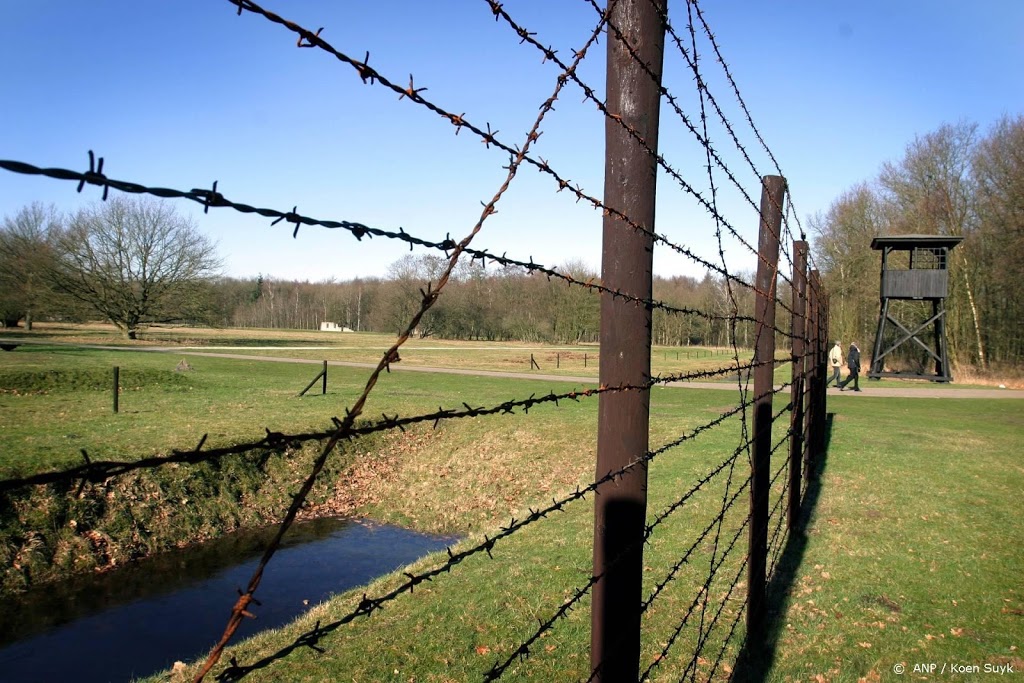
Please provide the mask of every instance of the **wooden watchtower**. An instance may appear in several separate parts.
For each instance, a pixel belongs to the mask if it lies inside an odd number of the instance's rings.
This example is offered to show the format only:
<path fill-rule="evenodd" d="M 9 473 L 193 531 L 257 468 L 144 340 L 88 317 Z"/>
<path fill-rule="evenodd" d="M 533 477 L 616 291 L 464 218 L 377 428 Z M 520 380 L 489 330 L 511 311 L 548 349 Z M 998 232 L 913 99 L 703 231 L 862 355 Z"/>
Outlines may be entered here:
<path fill-rule="evenodd" d="M 950 251 L 962 241 L 963 237 L 938 235 L 905 235 L 899 236 L 875 237 L 870 248 L 882 251 L 879 322 L 868 377 L 877 379 L 884 376 L 929 379 L 933 381 L 946 382 L 952 381 L 945 332 L 945 301 L 949 287 L 948 267 Z M 907 342 L 912 342 L 925 351 L 934 362 L 935 374 L 920 372 L 884 372 L 884 359 Z M 931 302 L 931 315 L 922 323 L 906 327 L 894 317 L 901 308 L 920 315 L 920 306 L 906 305 L 912 301 Z M 928 341 L 921 338 L 930 326 L 933 333 Z"/>

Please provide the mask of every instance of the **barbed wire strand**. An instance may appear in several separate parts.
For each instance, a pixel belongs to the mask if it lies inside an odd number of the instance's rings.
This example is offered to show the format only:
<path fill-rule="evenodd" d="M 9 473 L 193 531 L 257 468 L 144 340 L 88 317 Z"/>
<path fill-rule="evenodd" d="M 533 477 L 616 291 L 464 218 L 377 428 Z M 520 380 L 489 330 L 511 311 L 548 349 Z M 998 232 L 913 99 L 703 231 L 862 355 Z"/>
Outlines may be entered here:
<path fill-rule="evenodd" d="M 693 657 L 700 657 L 703 651 L 703 645 L 710 636 L 710 632 L 713 627 L 715 622 L 713 622 L 705 627 L 705 616 L 703 612 L 706 607 L 710 589 L 708 590 L 702 605 L 702 615 L 698 632 L 700 635 L 698 638 L 698 645 Z M 767 456 L 769 461 L 774 454 L 788 441 L 790 432 L 787 430 L 786 436 L 781 439 L 772 447 Z M 788 404 L 772 416 L 771 423 L 773 424 L 779 420 L 783 414 L 792 409 L 792 404 Z M 770 481 L 768 485 L 769 491 L 773 485 L 782 471 L 786 470 L 786 462 Z M 709 576 L 707 580 L 709 587 L 713 579 L 713 571 Z M 694 680 L 695 675 L 695 671 L 691 671 L 691 680 Z M 769 520 L 770 518 L 774 511 L 769 512 Z"/>
<path fill-rule="evenodd" d="M 298 639 L 316 639 L 362 616 L 368 616 L 403 594 L 413 591 L 415 587 L 440 575 L 448 573 L 455 567 L 470 557 L 484 553 L 493 558 L 492 551 L 499 542 L 556 512 L 563 512 L 566 506 L 585 497 L 606 483 L 622 477 L 637 467 L 651 462 L 661 455 L 687 442 L 716 427 L 739 412 L 738 406 L 721 414 L 716 418 L 665 444 L 654 450 L 647 451 L 617 470 L 612 471 L 583 487 L 577 487 L 574 491 L 542 508 L 532 509 L 521 519 L 512 518 L 509 524 L 500 528 L 493 536 L 485 534 L 482 542 L 459 552 L 447 549 L 447 559 L 438 566 L 417 574 L 406 573 L 407 581 L 375 599 L 364 594 L 357 607 L 334 622 L 323 626 L 317 625 L 313 632 Z M 232 671 L 243 672 L 255 667 L 240 667 L 234 663 Z M 775 393 L 785 390 L 780 387 Z"/>
<path fill-rule="evenodd" d="M 696 593 L 681 621 L 675 627 L 663 646 L 661 651 L 654 658 L 638 679 L 642 681 L 648 680 L 651 673 L 667 659 L 669 653 L 688 623 L 698 604 L 706 604 L 714 579 L 749 525 L 751 518 L 748 514 L 735 532 L 725 550 L 716 559 L 712 558 L 708 577 Z M 750 476 L 738 490 L 742 492 L 750 483 Z M 697 633 L 704 633 L 703 627 Z"/>
<path fill-rule="evenodd" d="M 704 134 L 699 132 L 679 105 L 676 99 L 661 82 L 657 74 L 643 61 L 627 39 L 613 22 L 609 22 L 609 27 L 616 35 L 633 59 L 656 85 L 659 89 L 660 95 L 665 98 L 690 132 L 695 136 L 707 153 L 709 167 L 712 160 L 719 166 L 745 199 L 757 213 L 761 210 L 758 205 L 713 148 L 707 135 L 706 118 L 702 118 Z M 639 133 L 620 120 L 617 122 L 631 134 L 670 176 L 678 182 L 684 190 L 696 198 L 701 205 L 711 214 L 716 222 L 725 225 L 734 238 L 761 261 L 765 261 L 765 257 L 744 238 L 733 225 L 720 214 L 716 202 L 710 202 L 690 184 L 659 154 L 648 146 Z M 698 90 L 701 95 L 703 117 L 703 98 L 706 88 L 696 69 L 696 59 L 691 64 L 698 79 Z M 769 203 L 781 213 L 782 209 L 773 198 L 769 197 Z M 662 7 L 657 8 L 668 28 L 667 15 Z M 595 0 L 586 0 L 597 12 L 601 11 Z M 603 105 L 591 95 L 601 109 Z M 724 123 L 729 126 L 727 118 Z M 760 182 L 761 176 L 756 174 Z M 788 283 L 788 278 L 782 276 Z"/>
<path fill-rule="evenodd" d="M 301 433 L 287 433 L 265 429 L 266 436 L 257 441 L 244 442 L 222 447 L 203 449 L 209 435 L 203 435 L 196 447 L 187 451 L 177 450 L 166 456 L 155 456 L 131 461 L 113 460 L 95 460 L 82 448 L 84 464 L 63 470 L 0 480 L 0 492 L 36 485 L 79 481 L 95 483 L 132 471 L 179 463 L 195 464 L 230 455 L 242 454 L 261 448 L 282 448 L 331 438 L 341 421 L 335 416 L 332 429 Z M 394 429 L 402 430 L 406 427 L 422 423 L 433 423 L 435 427 L 444 421 L 493 415 L 515 414 L 515 409 L 522 409 L 526 414 L 535 406 L 567 400 L 576 401 L 605 393 L 647 390 L 656 386 L 719 377 L 738 371 L 733 365 L 721 368 L 655 376 L 640 384 L 601 385 L 596 387 L 538 396 L 534 394 L 525 399 L 511 400 L 492 406 L 475 408 L 463 403 L 464 409 L 440 408 L 435 412 L 404 417 L 384 415 L 361 426 L 353 425 L 348 431 L 348 437 L 357 437 Z M 765 361 L 751 362 L 751 366 L 784 363 L 784 358 Z"/>
<path fill-rule="evenodd" d="M 592 587 L 602 578 L 639 547 L 647 543 L 658 526 L 663 523 L 673 514 L 679 510 L 719 474 L 724 470 L 729 463 L 735 460 L 738 453 L 728 458 L 702 477 L 678 499 L 669 505 L 655 517 L 653 521 L 645 526 L 644 532 L 638 540 L 626 548 L 615 558 L 608 563 L 604 571 L 590 577 L 584 586 L 578 588 L 570 599 L 564 602 L 549 619 L 540 621 L 540 627 L 524 640 L 504 661 L 495 663 L 485 675 L 484 681 L 495 681 L 519 658 L 526 658 L 529 654 L 529 647 L 542 637 L 544 633 L 551 629 L 558 620 L 568 614 L 572 607 L 588 594 Z M 699 539 L 694 545 L 699 544 Z"/>
<path fill-rule="evenodd" d="M 777 173 L 784 176 L 780 165 L 772 151 L 768 146 L 755 123 L 747 105 L 741 94 L 729 67 L 722 54 L 716 39 L 703 15 L 697 0 L 687 0 L 692 2 L 701 23 L 718 60 L 730 84 L 738 102 L 746 117 L 748 123 L 760 144 L 769 157 Z M 804 230 L 794 210 L 794 215 L 802 240 L 806 239 Z"/>
<path fill-rule="evenodd" d="M 506 177 L 493 197 L 484 207 L 478 220 L 469 233 L 454 249 L 446 269 L 440 277 L 436 287 L 427 286 L 419 309 L 400 336 L 386 353 L 370 376 L 362 393 L 350 409 L 346 409 L 346 417 L 324 447 L 290 507 L 275 536 L 267 547 L 245 591 L 236 602 L 225 630 L 194 680 L 199 683 L 218 661 L 224 648 L 234 634 L 244 617 L 252 616 L 247 609 L 262 578 L 263 571 L 276 552 L 285 533 L 292 523 L 334 447 L 351 429 L 356 418 L 361 414 L 363 407 L 378 379 L 398 349 L 409 337 L 429 308 L 435 303 L 454 270 L 462 251 L 479 232 L 512 182 L 532 142 L 537 139 L 541 124 L 557 99 L 565 83 L 565 78 L 559 78 L 552 94 L 541 106 L 537 117 L 516 157 L 508 164 Z M 576 68 L 586 55 L 588 49 L 601 33 L 605 23 L 601 20 L 584 46 L 577 53 L 571 68 Z M 244 5 L 256 6 L 247 0 L 236 0 L 240 13 Z M 314 35 L 306 39 L 311 44 L 320 37 Z M 410 82 L 410 91 L 414 91 Z"/>
<path fill-rule="evenodd" d="M 447 120 L 456 127 L 456 134 L 463 129 L 471 130 L 489 147 L 493 145 L 514 157 L 519 154 L 519 149 L 501 142 L 487 123 L 487 131 L 469 122 L 464 114 L 455 114 L 426 99 L 421 93 L 426 88 L 416 88 L 411 75 L 408 88 L 398 85 L 368 65 L 369 53 L 361 62 L 338 50 L 319 35 L 320 31 L 314 32 L 261 7 L 251 0 L 226 0 L 238 8 L 239 15 L 244 10 L 259 15 L 299 35 L 299 46 L 319 48 L 352 67 L 363 82 L 373 85 L 377 83 L 399 94 L 400 98 L 420 105 Z M 524 155 L 523 161 L 554 178 L 559 186 L 559 191 L 569 188 L 579 201 L 583 200 L 605 213 L 621 220 L 631 228 L 642 232 L 708 269 L 717 272 L 716 266 L 698 256 L 687 248 L 677 244 L 641 225 L 618 210 L 608 206 L 595 197 L 587 194 L 578 186 L 554 172 L 545 160 Z M 554 51 L 543 47 L 546 59 L 555 59 Z M 735 277 L 727 272 L 718 273 L 724 277 Z M 570 80 L 573 74 L 566 74 L 565 79 Z M 738 284 L 749 285 L 737 278 Z"/>
<path fill-rule="evenodd" d="M 298 213 L 296 208 L 290 211 L 255 206 L 230 200 L 217 189 L 217 180 L 212 190 L 194 188 L 188 191 L 163 187 L 152 187 L 129 181 L 110 178 L 102 173 L 103 157 L 99 158 L 99 171 L 92 170 L 96 155 L 90 150 L 90 171 L 81 172 L 60 168 L 45 168 L 21 161 L 0 159 L 0 168 L 15 173 L 40 176 L 79 183 L 79 192 L 85 184 L 103 187 L 105 197 L 110 189 L 133 194 L 146 194 L 166 199 L 186 199 L 203 205 L 206 212 L 211 208 L 229 208 L 244 214 L 254 214 L 273 219 L 272 226 L 284 221 L 295 225 L 293 236 L 297 235 L 299 228 L 304 225 L 346 230 L 359 240 L 375 236 L 404 241 L 412 247 L 417 246 L 442 251 L 447 259 L 458 244 L 449 237 L 439 242 L 419 238 L 401 228 L 396 232 L 345 220 L 318 219 Z M 674 306 L 664 301 L 630 295 L 595 282 L 593 278 L 582 280 L 558 271 L 556 267 L 518 259 L 467 246 L 463 251 L 472 261 L 491 262 L 507 267 L 521 268 L 529 273 L 563 281 L 571 285 L 677 315 L 691 315 L 711 321 L 717 320 L 724 321 L 731 318 L 689 307 Z M 740 321 L 755 322 L 751 316 L 738 316 Z M 752 287 L 739 279 L 738 285 Z"/>
<path fill-rule="evenodd" d="M 745 240 L 719 212 L 716 204 L 709 201 L 689 183 L 683 177 L 663 156 L 651 148 L 641 134 L 617 115 L 611 113 L 603 101 L 595 94 L 594 90 L 577 77 L 572 79 L 607 118 L 614 121 L 636 140 L 647 154 L 653 158 L 664 171 L 679 183 L 684 190 L 696 198 L 701 205 L 712 215 L 717 223 L 724 222 L 735 237 L 755 256 L 759 256 L 758 252 Z M 715 161 L 726 173 L 754 209 L 758 208 L 750 196 L 713 149 L 708 139 L 699 133 L 679 106 L 675 98 L 660 82 L 658 77 L 639 56 L 619 29 L 609 20 L 608 25 L 633 59 L 658 86 L 661 96 L 666 98 L 686 125 Z M 490 5 L 493 13 L 506 21 L 522 40 L 538 48 L 545 56 L 544 61 L 551 61 L 558 65 L 562 65 L 555 51 L 536 40 L 531 33 L 516 22 L 507 12 L 499 0 L 483 0 Z M 727 269 L 720 270 L 708 261 L 696 257 L 697 262 L 731 280 L 731 275 Z M 594 0 L 587 0 L 599 15 L 604 12 Z"/>

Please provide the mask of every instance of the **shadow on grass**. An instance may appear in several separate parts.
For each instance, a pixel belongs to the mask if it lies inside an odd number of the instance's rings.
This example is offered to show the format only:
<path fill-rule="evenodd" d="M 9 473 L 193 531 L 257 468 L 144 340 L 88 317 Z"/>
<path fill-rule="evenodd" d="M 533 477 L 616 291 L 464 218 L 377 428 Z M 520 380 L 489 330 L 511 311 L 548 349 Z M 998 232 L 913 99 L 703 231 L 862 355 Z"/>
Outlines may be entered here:
<path fill-rule="evenodd" d="M 807 527 L 816 509 L 821 492 L 821 481 L 826 468 L 833 424 L 834 413 L 827 413 L 824 434 L 824 447 L 821 455 L 814 464 L 807 481 L 798 527 L 789 531 L 782 554 L 767 586 L 767 623 L 764 640 L 759 643 L 744 642 L 730 680 L 736 683 L 764 683 L 775 660 L 778 641 L 784 626 L 786 602 L 796 581 L 807 545 Z"/>

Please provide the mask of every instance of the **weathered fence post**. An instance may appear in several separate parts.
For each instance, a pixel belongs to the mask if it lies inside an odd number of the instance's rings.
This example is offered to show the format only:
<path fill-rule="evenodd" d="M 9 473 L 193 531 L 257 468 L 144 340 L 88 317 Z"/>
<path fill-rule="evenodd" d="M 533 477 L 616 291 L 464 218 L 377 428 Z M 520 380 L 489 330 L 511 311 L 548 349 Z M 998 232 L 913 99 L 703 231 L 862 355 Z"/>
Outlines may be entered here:
<path fill-rule="evenodd" d="M 664 44 L 666 0 L 621 0 L 610 9 L 607 43 L 606 146 L 604 201 L 608 207 L 603 218 L 602 285 L 645 301 L 652 297 L 652 262 L 657 166 L 653 154 L 658 148 L 660 88 Z M 597 577 L 592 598 L 591 664 L 594 680 L 606 683 L 639 680 L 643 552 L 646 509 L 647 466 L 645 461 L 599 486 L 595 498 L 593 573 Z M 650 305 L 639 305 L 625 298 L 604 296 L 601 300 L 600 344 L 601 348 L 600 383 L 605 386 L 646 386 L 650 379 L 652 314 Z M 639 460 L 648 450 L 650 389 L 633 391 L 609 392 L 600 395 L 596 477 L 601 479 Z M 647 230 L 642 232 L 620 218 L 620 214 Z"/>
<path fill-rule="evenodd" d="M 823 449 L 824 443 L 824 432 L 827 407 L 826 403 L 827 359 L 827 327 L 828 305 L 827 297 L 822 289 L 820 274 L 818 270 L 812 270 L 810 281 L 814 296 L 814 310 L 813 381 L 810 402 L 814 407 L 813 419 L 809 425 L 808 438 L 808 459 L 805 470 L 805 477 L 809 475 Z"/>
<path fill-rule="evenodd" d="M 791 430 L 789 476 L 789 495 L 787 522 L 789 530 L 795 529 L 798 523 L 801 504 L 806 386 L 805 378 L 808 365 L 805 355 L 807 347 L 805 343 L 807 310 L 806 297 L 806 273 L 808 249 L 807 241 L 793 241 L 793 251 L 791 342 L 792 351 Z"/>
<path fill-rule="evenodd" d="M 327 361 L 324 359 L 322 369 L 298 395 L 300 397 L 304 395 L 315 385 L 317 381 L 322 379 L 322 391 L 323 395 L 326 395 L 327 383 Z"/>
<path fill-rule="evenodd" d="M 748 573 L 747 638 L 751 651 L 758 651 L 764 643 L 767 612 L 766 599 L 766 578 L 768 543 L 770 471 L 770 454 L 772 447 L 772 409 L 775 342 L 775 319 L 777 275 L 783 204 L 785 200 L 786 182 L 782 176 L 764 176 L 762 189 L 755 300 L 755 324 L 753 441 L 751 459 L 750 522 Z"/>
<path fill-rule="evenodd" d="M 808 319 L 807 323 L 808 343 L 808 376 L 807 419 L 804 428 L 804 452 L 803 475 L 804 479 L 809 481 L 811 466 L 814 456 L 816 433 L 820 405 L 818 401 L 820 328 L 819 321 L 820 308 L 818 272 L 814 269 L 810 274 L 807 287 L 808 299 L 807 305 Z"/>
<path fill-rule="evenodd" d="M 115 414 L 119 412 L 119 366 L 113 366 L 113 377 L 112 381 L 113 399 L 113 411 Z"/>
<path fill-rule="evenodd" d="M 820 407 L 816 438 L 816 455 L 824 455 L 827 421 L 827 379 L 828 375 L 827 360 L 827 355 L 829 347 L 829 334 L 830 298 L 827 292 L 822 291 L 821 296 L 821 308 L 819 318 L 819 343 L 820 361 L 819 366 L 820 380 L 819 397 Z M 818 283 L 820 288 L 821 282 L 819 273 Z"/>

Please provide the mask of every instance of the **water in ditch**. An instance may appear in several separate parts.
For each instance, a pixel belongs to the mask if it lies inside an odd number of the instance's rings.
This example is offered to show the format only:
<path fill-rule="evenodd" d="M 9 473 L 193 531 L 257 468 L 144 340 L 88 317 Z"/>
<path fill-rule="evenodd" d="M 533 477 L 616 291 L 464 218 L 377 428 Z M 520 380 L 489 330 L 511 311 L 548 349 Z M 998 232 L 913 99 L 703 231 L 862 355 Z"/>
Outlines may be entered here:
<path fill-rule="evenodd" d="M 240 588 L 246 585 L 274 528 L 236 533 L 195 547 L 156 556 L 118 570 L 76 578 L 57 585 L 49 585 L 13 598 L 0 598 L 0 683 L 63 681 L 129 681 L 170 667 L 177 661 L 189 661 L 209 650 L 222 632 Z M 455 542 L 456 538 L 428 535 L 397 527 L 333 518 L 296 523 L 268 568 L 256 596 L 263 605 L 255 609 L 258 619 L 244 619 L 234 641 L 262 630 L 279 627 L 330 596 L 356 587 Z"/>

